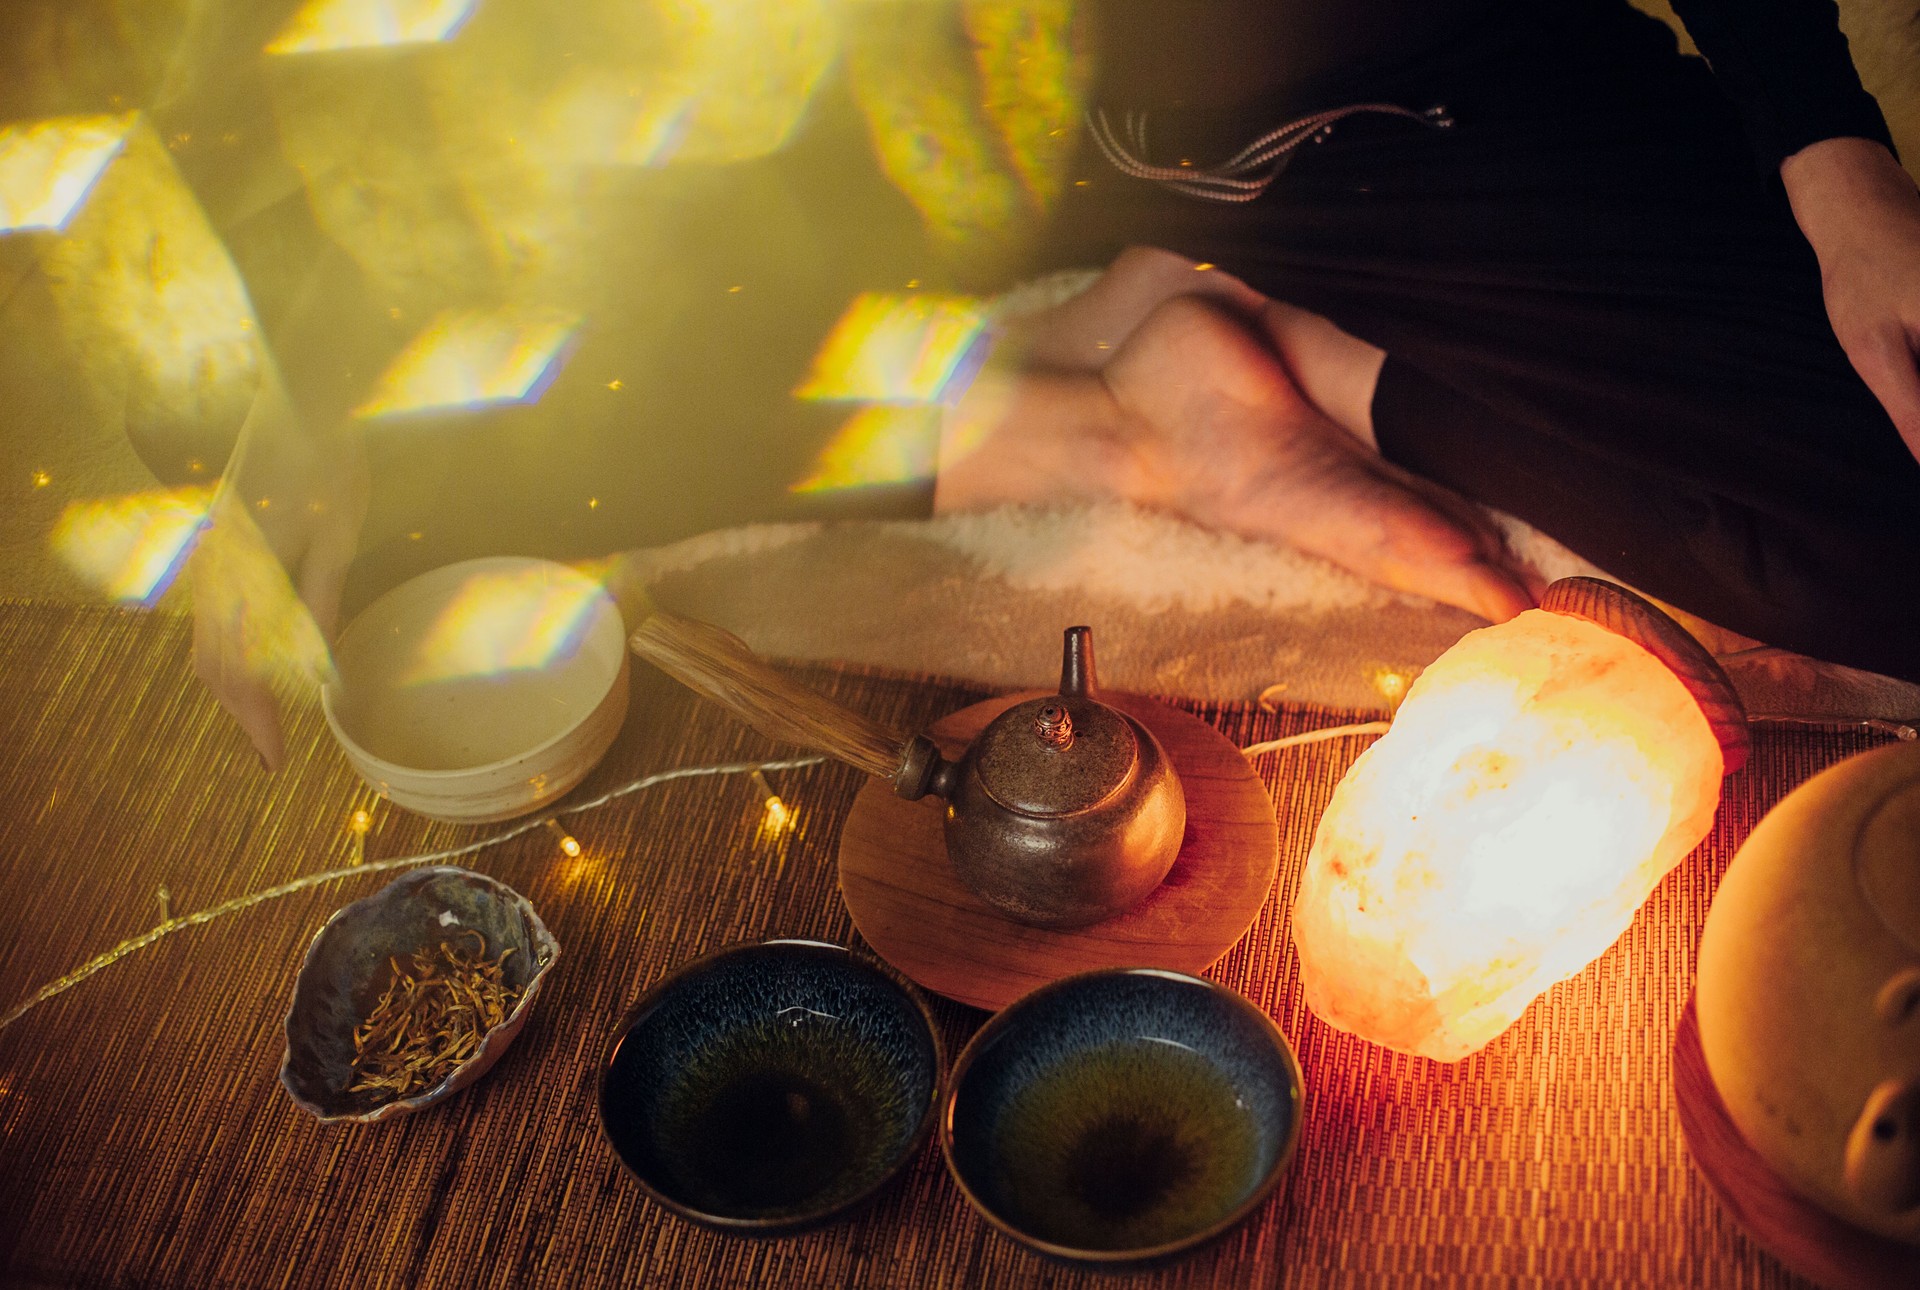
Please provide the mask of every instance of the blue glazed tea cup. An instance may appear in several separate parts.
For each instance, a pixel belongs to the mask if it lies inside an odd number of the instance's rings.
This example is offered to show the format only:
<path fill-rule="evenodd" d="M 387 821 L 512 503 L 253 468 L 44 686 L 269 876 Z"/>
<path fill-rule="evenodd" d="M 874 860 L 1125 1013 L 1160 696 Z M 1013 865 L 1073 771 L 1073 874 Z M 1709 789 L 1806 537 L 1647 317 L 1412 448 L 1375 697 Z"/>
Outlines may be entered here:
<path fill-rule="evenodd" d="M 1046 1255 L 1079 1262 L 1132 1265 L 1166 1259 L 1222 1234 L 1253 1212 L 1269 1195 L 1292 1157 L 1304 1114 L 1304 1089 L 1297 1061 L 1274 1022 L 1240 995 L 1202 979 L 1154 968 L 1091 972 L 1049 984 L 1007 1007 L 977 1033 L 956 1062 L 941 1130 L 942 1147 L 953 1177 L 969 1201 L 1000 1231 Z"/>
<path fill-rule="evenodd" d="M 609 1144 L 652 1199 L 685 1218 L 718 1229 L 750 1235 L 782 1235 L 819 1225 L 872 1200 L 912 1159 L 930 1132 L 942 1090 L 943 1053 L 924 1005 L 904 982 L 837 945 L 799 940 L 777 940 L 731 947 L 692 961 L 649 989 L 628 1013 L 608 1046 L 598 1086 L 601 1124 Z"/>

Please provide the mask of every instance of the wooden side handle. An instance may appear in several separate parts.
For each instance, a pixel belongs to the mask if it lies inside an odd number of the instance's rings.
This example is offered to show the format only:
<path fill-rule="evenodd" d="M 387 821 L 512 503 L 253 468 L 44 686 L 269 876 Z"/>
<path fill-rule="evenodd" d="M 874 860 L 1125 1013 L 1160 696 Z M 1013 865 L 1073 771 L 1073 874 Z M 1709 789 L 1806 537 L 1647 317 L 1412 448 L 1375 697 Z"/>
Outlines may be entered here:
<path fill-rule="evenodd" d="M 656 611 L 638 626 L 628 642 L 634 653 L 702 696 L 721 705 L 752 728 L 776 740 L 817 751 L 876 776 L 891 779 L 901 770 L 909 741 L 861 715 L 783 676 L 751 651 L 738 637 L 716 626 Z"/>

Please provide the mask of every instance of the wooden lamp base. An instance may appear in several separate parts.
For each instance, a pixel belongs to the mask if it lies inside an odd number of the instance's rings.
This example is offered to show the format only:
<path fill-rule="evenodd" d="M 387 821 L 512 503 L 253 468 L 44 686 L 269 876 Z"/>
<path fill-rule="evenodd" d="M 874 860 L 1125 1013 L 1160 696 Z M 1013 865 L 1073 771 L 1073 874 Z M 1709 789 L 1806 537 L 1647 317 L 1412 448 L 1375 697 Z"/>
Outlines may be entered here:
<path fill-rule="evenodd" d="M 1920 1285 L 1920 1248 L 1859 1229 L 1798 1195 L 1740 1134 L 1714 1085 L 1702 1051 L 1693 999 L 1689 998 L 1677 1029 L 1673 1053 L 1674 1085 L 1683 1132 L 1693 1163 L 1719 1199 L 1755 1241 L 1792 1270 L 1832 1290 L 1909 1290 Z"/>
<path fill-rule="evenodd" d="M 874 950 L 912 980 L 931 991 L 973 1006 L 995 1011 L 1043 984 L 1078 972 L 1115 967 L 1157 967 L 1197 974 L 1214 964 L 1246 931 L 1263 906 L 1277 874 L 1278 832 L 1272 801 L 1244 754 L 1211 725 L 1145 697 L 1102 691 L 1102 701 L 1136 719 L 1160 740 L 1184 788 L 1188 817 L 1182 850 L 1161 886 L 1132 910 L 1087 927 L 1056 931 L 1015 923 L 961 886 L 946 855 L 941 801 L 905 801 L 880 779 L 863 786 L 842 831 L 839 852 L 840 886 L 855 925 Z M 937 722 L 928 732 L 948 758 L 957 757 L 994 716 L 1033 694 L 1015 694 L 972 705 Z"/>

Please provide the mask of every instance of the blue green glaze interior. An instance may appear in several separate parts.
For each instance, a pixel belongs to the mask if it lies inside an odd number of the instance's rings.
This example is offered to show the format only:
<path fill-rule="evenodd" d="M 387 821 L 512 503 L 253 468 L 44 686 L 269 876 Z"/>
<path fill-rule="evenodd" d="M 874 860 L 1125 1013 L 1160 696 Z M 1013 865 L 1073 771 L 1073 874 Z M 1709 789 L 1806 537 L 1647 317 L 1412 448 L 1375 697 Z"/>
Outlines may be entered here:
<path fill-rule="evenodd" d="M 1299 1107 L 1299 1088 L 1271 1030 L 1232 995 L 1177 976 L 1142 972 L 1088 977 L 1021 1004 L 969 1064 L 956 1093 L 952 1127 L 954 1164 L 982 1203 L 1009 1226 L 1050 1245 L 1084 1251 L 1154 1251 L 1206 1232 L 1247 1203 L 1281 1164 Z"/>
<path fill-rule="evenodd" d="M 898 1168 L 915 1144 L 939 1082 L 937 1053 L 923 1013 L 900 986 L 841 950 L 824 946 L 773 944 L 746 948 L 695 966 L 634 1019 L 610 1061 L 600 1099 L 608 1136 L 624 1160 L 656 1193 L 694 1213 L 729 1220 L 774 1223 L 824 1215 L 862 1196 Z"/>

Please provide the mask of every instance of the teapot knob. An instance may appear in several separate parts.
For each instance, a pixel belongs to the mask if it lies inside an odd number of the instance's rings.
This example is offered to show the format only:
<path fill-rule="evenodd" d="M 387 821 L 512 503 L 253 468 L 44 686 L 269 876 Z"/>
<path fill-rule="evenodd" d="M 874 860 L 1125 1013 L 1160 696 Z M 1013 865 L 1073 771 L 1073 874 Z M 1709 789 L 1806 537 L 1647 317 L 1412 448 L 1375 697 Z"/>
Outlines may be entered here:
<path fill-rule="evenodd" d="M 1074 736 L 1074 729 L 1071 715 L 1064 705 L 1048 704 L 1039 709 L 1034 719 L 1034 730 L 1041 742 L 1048 747 L 1064 750 L 1072 746 Z"/>

